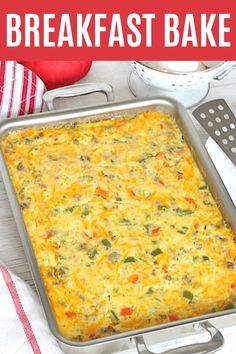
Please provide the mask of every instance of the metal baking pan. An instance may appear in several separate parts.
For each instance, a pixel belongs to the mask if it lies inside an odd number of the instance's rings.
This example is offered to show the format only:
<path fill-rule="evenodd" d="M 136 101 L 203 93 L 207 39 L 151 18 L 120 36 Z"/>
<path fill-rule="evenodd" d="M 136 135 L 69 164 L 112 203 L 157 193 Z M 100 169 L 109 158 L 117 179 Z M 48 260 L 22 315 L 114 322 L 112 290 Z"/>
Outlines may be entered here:
<path fill-rule="evenodd" d="M 0 142 L 7 133 L 28 127 L 39 127 L 52 126 L 76 122 L 93 121 L 104 119 L 110 119 L 125 115 L 136 114 L 145 110 L 151 110 L 165 112 L 174 117 L 186 141 L 189 146 L 203 176 L 205 179 L 225 219 L 236 234 L 236 209 L 215 168 L 192 123 L 189 115 L 184 107 L 179 102 L 161 97 L 156 98 L 137 100 L 118 103 L 110 103 L 96 107 L 60 111 L 48 112 L 11 120 L 3 122 L 0 126 Z M 221 334 L 209 321 L 214 318 L 232 315 L 236 313 L 236 310 L 228 310 L 201 316 L 132 331 L 118 334 L 103 338 L 95 339 L 85 342 L 76 342 L 68 340 L 61 336 L 57 328 L 40 274 L 34 254 L 20 210 L 16 196 L 4 159 L 1 149 L 0 150 L 0 168 L 2 172 L 3 179 L 18 228 L 21 239 L 44 310 L 52 333 L 58 341 L 62 348 L 67 353 L 102 353 L 106 354 L 119 352 L 125 348 L 130 348 L 130 340 L 134 340 L 139 354 L 150 354 L 145 344 L 144 336 L 151 333 L 175 327 L 179 328 L 188 324 L 198 324 L 210 334 L 211 338 L 208 342 L 198 343 L 170 350 L 164 353 L 173 354 L 190 354 L 211 353 L 220 348 L 223 344 L 224 340 Z M 101 90 L 110 98 L 110 93 L 105 89 Z"/>

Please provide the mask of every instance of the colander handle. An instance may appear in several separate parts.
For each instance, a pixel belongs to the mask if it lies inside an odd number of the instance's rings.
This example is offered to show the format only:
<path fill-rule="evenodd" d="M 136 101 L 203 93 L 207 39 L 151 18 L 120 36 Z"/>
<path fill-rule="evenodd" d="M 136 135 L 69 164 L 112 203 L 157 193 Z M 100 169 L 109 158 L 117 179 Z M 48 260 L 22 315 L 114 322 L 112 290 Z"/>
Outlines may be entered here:
<path fill-rule="evenodd" d="M 225 68 L 217 73 L 215 77 L 214 75 L 214 79 L 217 80 L 221 80 L 226 76 L 233 70 L 236 68 L 236 64 L 234 64 L 230 66 L 226 68 Z"/>
<path fill-rule="evenodd" d="M 45 93 L 43 98 L 46 105 L 49 111 L 55 109 L 54 104 L 54 100 L 57 98 L 72 97 L 85 95 L 93 93 L 100 92 L 106 95 L 107 101 L 111 101 L 114 99 L 113 88 L 109 85 L 105 83 L 88 83 L 84 84 L 78 84 L 67 86 L 60 88 L 48 91 Z"/>
<path fill-rule="evenodd" d="M 207 354 L 215 352 L 217 350 L 222 347 L 224 343 L 224 339 L 221 333 L 212 325 L 208 322 L 204 322 L 200 324 L 211 336 L 211 339 L 207 342 L 197 343 L 176 348 L 168 350 L 164 352 L 160 353 L 161 354 Z M 135 338 L 136 347 L 139 354 L 154 354 L 147 349 L 146 345 L 142 336 Z"/>

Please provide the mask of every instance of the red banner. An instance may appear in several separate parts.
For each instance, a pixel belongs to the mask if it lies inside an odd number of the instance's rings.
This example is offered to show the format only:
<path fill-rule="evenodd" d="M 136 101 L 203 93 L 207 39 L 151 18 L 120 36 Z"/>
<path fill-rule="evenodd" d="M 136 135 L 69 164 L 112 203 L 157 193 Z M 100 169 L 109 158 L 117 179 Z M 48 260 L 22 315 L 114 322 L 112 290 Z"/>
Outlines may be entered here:
<path fill-rule="evenodd" d="M 236 18 L 235 1 L 227 0 L 221 2 L 200 0 L 196 1 L 170 1 L 130 0 L 113 2 L 105 0 L 96 1 L 77 1 L 71 0 L 56 2 L 51 2 L 43 0 L 35 2 L 8 0 L 1 4 L 0 19 L 1 28 L 0 37 L 1 59 L 54 60 L 75 60 L 79 59 L 102 60 L 194 60 L 198 59 L 219 60 L 236 60 Z"/>

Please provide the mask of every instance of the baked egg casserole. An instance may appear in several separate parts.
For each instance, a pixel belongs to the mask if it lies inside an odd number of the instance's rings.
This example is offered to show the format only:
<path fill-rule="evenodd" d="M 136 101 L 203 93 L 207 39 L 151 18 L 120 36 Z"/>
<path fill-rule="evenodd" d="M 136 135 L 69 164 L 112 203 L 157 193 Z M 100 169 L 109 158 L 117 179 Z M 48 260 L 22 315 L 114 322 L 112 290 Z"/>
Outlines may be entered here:
<path fill-rule="evenodd" d="M 46 289 L 50 304 L 60 333 L 69 340 L 84 341 L 111 335 L 236 307 L 236 251 L 234 235 L 225 222 L 173 118 L 164 113 L 148 111 L 136 115 L 107 120 L 44 128 L 28 128 L 6 134 L 2 142 L 2 149 L 28 233 Z"/>

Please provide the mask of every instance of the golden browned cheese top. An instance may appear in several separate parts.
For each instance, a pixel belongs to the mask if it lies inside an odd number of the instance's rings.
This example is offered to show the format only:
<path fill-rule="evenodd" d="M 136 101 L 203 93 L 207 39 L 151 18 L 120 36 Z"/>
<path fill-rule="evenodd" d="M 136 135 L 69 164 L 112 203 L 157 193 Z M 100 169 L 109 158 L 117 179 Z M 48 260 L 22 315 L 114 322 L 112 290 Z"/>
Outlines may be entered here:
<path fill-rule="evenodd" d="M 85 341 L 95 338 L 136 329 L 234 307 L 236 303 L 236 250 L 232 232 L 226 225 L 172 117 L 159 112 L 145 112 L 133 117 L 124 117 L 114 120 L 86 123 L 71 126 L 44 128 L 30 128 L 9 134 L 5 137 L 2 147 L 27 228 L 60 332 L 67 338 Z"/>

